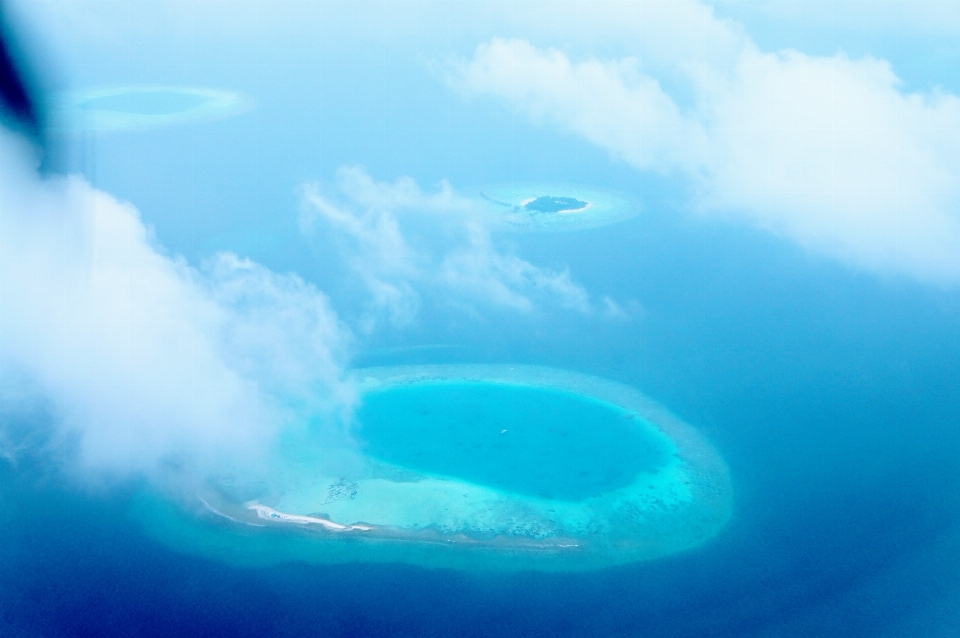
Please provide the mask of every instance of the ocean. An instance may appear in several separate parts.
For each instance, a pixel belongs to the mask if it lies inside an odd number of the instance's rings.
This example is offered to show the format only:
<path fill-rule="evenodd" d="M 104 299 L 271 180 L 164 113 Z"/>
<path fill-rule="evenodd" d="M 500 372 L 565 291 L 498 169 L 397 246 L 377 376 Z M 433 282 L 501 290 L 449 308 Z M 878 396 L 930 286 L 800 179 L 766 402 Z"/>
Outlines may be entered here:
<path fill-rule="evenodd" d="M 499 34 L 603 57 L 609 49 L 523 31 L 522 25 L 460 27 L 426 40 L 423 24 L 391 23 L 393 13 L 378 9 L 332 12 L 313 30 L 301 25 L 285 30 L 269 21 L 246 38 L 223 27 L 204 35 L 202 16 L 146 27 L 127 13 L 102 19 L 130 25 L 131 33 L 82 47 L 72 41 L 55 43 L 52 55 L 79 46 L 77 57 L 61 63 L 65 88 L 133 85 L 207 87 L 244 95 L 251 107 L 228 116 L 119 131 L 70 133 L 58 139 L 67 169 L 114 198 L 132 204 L 149 230 L 145 245 L 206 275 L 212 255 L 225 250 L 282 276 L 294 276 L 323 295 L 347 337 L 326 336 L 343 371 L 383 366 L 477 365 L 546 367 L 623 384 L 648 396 L 705 437 L 728 467 L 732 510 L 722 530 L 695 547 L 649 560 L 581 570 L 455 568 L 379 561 L 234 560 L 229 549 L 158 532 L 136 511 L 143 493 L 164 485 L 163 474 L 141 467 L 143 453 L 102 473 L 50 453 L 61 416 L 72 406 L 52 390 L 33 409 L 2 408 L 8 440 L 17 442 L 0 462 L 0 635 L 13 637 L 80 636 L 530 636 L 627 637 L 954 636 L 960 626 L 960 427 L 960 294 L 951 282 L 926 281 L 890 266 L 871 269 L 795 240 L 790 230 L 727 211 L 714 215 L 700 184 L 679 169 L 645 170 L 547 116 L 535 116 L 450 88 L 445 55 L 469 58 L 477 44 Z M 477 239 L 459 225 L 462 200 L 474 201 L 488 184 L 557 184 L 615 192 L 636 205 L 637 214 L 611 224 L 562 232 L 533 232 L 495 226 Z M 264 360 L 284 371 L 300 365 L 301 340 L 278 363 L 254 348 L 223 360 L 270 391 Z M 235 343 L 269 332 L 273 315 L 246 299 L 235 312 L 258 319 L 236 328 Z M 320 210 L 314 230 L 309 188 L 361 221 L 342 227 Z M 271 395 L 287 402 L 294 419 L 318 407 L 299 394 L 299 377 Z M 377 439 L 380 457 L 410 466 L 413 452 L 386 438 Z M 430 471 L 484 476 L 483 468 L 440 457 Z M 457 18 L 439 9 L 421 20 L 440 26 Z M 384 231 L 394 219 L 405 242 Z M 516 451 L 537 459 L 536 445 Z M 228 427 L 211 449 L 232 437 Z"/>

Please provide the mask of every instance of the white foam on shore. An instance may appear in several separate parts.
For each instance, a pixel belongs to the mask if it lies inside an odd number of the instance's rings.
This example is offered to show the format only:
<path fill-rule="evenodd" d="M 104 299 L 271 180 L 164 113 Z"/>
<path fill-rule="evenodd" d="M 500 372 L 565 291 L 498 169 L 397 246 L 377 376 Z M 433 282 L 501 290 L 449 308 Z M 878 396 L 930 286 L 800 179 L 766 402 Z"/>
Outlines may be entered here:
<path fill-rule="evenodd" d="M 278 511 L 267 506 L 255 503 L 248 503 L 247 508 L 256 512 L 260 518 L 284 523 L 291 523 L 301 525 L 308 525 L 313 524 L 318 525 L 330 531 L 337 532 L 362 531 L 369 531 L 374 528 L 368 525 L 358 524 L 345 525 L 337 523 L 327 519 L 317 517 L 291 514 Z"/>

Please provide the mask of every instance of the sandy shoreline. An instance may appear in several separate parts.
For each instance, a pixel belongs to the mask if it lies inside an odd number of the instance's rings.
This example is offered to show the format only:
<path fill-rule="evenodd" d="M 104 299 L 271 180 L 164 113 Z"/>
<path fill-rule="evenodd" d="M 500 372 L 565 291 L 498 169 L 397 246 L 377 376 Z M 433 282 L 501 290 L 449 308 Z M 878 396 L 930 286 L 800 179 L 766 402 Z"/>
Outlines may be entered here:
<path fill-rule="evenodd" d="M 372 526 L 360 524 L 343 525 L 327 519 L 317 517 L 289 514 L 275 510 L 267 506 L 255 503 L 246 504 L 247 509 L 256 511 L 259 517 L 263 519 L 287 523 L 292 523 L 302 525 L 308 525 L 312 524 L 319 525 L 330 531 L 339 532 L 362 531 L 369 531 L 373 529 Z"/>

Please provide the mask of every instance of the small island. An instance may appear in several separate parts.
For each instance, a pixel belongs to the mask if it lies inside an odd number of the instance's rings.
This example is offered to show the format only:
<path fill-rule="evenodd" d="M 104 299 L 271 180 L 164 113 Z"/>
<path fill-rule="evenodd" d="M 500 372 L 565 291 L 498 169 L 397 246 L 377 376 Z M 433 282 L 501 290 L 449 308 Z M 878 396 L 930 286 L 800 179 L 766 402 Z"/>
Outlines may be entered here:
<path fill-rule="evenodd" d="M 501 222 L 502 229 L 532 232 L 564 232 L 604 226 L 626 220 L 638 214 L 640 208 L 637 202 L 621 194 L 603 190 L 571 185 L 516 184 L 491 186 L 479 191 L 479 200 L 493 220 Z"/>
<path fill-rule="evenodd" d="M 589 203 L 572 197 L 539 196 L 522 204 L 523 210 L 545 213 L 552 213 L 563 214 L 576 212 L 585 210 L 589 207 Z"/>

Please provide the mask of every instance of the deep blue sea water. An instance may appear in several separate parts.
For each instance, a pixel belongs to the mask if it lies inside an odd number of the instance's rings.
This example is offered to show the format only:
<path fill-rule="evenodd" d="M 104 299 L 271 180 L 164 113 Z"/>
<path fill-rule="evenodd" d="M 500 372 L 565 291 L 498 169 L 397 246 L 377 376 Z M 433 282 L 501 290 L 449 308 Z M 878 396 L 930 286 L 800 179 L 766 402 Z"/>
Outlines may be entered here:
<path fill-rule="evenodd" d="M 362 313 L 362 302 L 340 276 L 335 259 L 298 233 L 299 187 L 304 180 L 330 181 L 337 167 L 362 162 L 377 180 L 412 175 L 425 189 L 445 178 L 457 187 L 512 181 L 568 181 L 621 191 L 643 202 L 643 215 L 616 225 L 566 234 L 509 236 L 504 242 L 530 262 L 564 269 L 593 294 L 637 303 L 629 321 L 603 321 L 552 308 L 531 316 L 501 311 L 465 315 L 427 304 L 416 324 L 359 335 L 356 366 L 420 363 L 525 363 L 569 369 L 634 385 L 701 430 L 726 458 L 735 486 L 735 518 L 717 538 L 694 551 L 650 562 L 577 574 L 484 574 L 386 564 L 311 565 L 297 562 L 264 568 L 238 567 L 173 551 L 151 539 L 126 512 L 138 483 L 82 488 L 26 457 L 16 467 L 0 462 L 0 635 L 20 638 L 67 636 L 504 636 L 671 637 L 956 636 L 958 629 L 960 542 L 960 293 L 903 278 L 866 274 L 818 257 L 775 235 L 691 212 L 689 188 L 674 176 L 640 174 L 583 141 L 449 92 L 416 53 L 395 53 L 388 44 L 346 43 L 321 56 L 300 41 L 301 51 L 283 54 L 225 47 L 198 64 L 141 53 L 126 60 L 90 52 L 90 68 L 75 81 L 81 85 L 141 81 L 221 86 L 246 92 L 259 102 L 256 110 L 229 120 L 72 142 L 72 160 L 96 186 L 136 204 L 166 250 L 197 262 L 217 250 L 230 249 L 281 272 L 295 272 L 323 289 L 346 321 Z M 43 414 L 31 414 L 25 428 L 43 426 Z"/>

